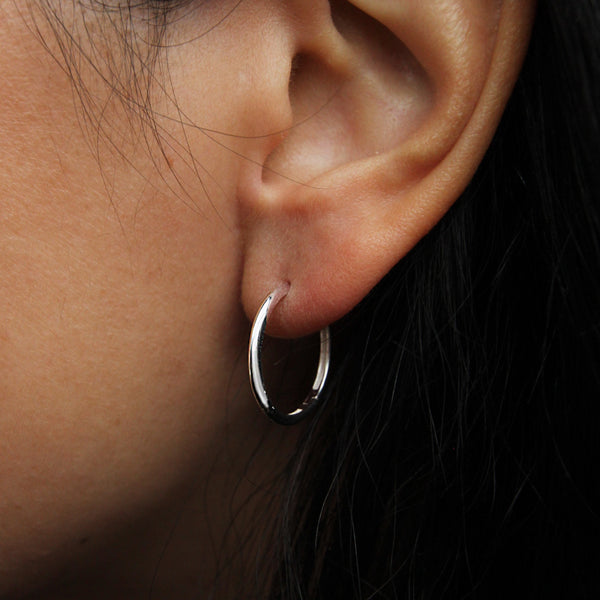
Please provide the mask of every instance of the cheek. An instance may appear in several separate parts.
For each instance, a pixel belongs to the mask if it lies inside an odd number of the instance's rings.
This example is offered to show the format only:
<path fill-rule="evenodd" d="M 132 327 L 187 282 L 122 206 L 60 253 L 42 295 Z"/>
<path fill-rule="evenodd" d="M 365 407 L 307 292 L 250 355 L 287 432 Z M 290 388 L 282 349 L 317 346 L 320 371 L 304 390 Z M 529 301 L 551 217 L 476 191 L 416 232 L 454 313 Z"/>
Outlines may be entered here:
<path fill-rule="evenodd" d="M 214 259 L 210 267 L 185 258 L 184 250 L 197 258 L 205 249 L 196 244 L 183 248 L 165 243 L 158 254 L 142 243 L 134 252 L 116 232 L 110 248 L 71 248 L 67 255 L 49 248 L 32 256 L 20 283 L 3 289 L 0 310 L 5 318 L 0 355 L 0 516 L 0 564 L 31 569 L 30 557 L 67 554 L 78 540 L 121 525 L 128 517 L 145 513 L 200 471 L 203 463 L 210 460 L 223 412 L 234 413 L 236 406 L 228 406 L 231 379 L 236 380 L 237 349 L 246 332 L 242 316 L 231 310 L 233 282 L 219 269 L 214 253 L 218 243 L 204 257 Z M 211 239 L 209 232 L 198 232 L 198 238 Z"/>
<path fill-rule="evenodd" d="M 206 156 L 205 172 L 185 158 L 186 137 L 174 126 L 166 149 L 175 171 L 149 159 L 162 156 L 159 148 L 134 136 L 125 140 L 126 156 L 116 155 L 108 139 L 90 152 L 90 140 L 73 111 L 70 84 L 39 48 L 33 61 L 1 65 L 2 71 L 14 85 L 10 100 L 12 118 L 0 123 L 4 149 L 0 179 L 3 208 L 0 218 L 0 448 L 0 564 L 8 572 L 31 573 L 51 555 L 69 554 L 79 539 L 116 526 L 129 516 L 149 510 L 189 479 L 211 455 L 222 414 L 236 409 L 224 407 L 244 370 L 238 354 L 246 336 L 246 322 L 238 310 L 240 257 L 235 221 L 235 187 L 238 159 L 230 152 L 215 150 L 214 142 L 198 140 L 198 155 Z M 127 116 L 116 111 L 111 117 L 112 131 L 127 131 Z M 31 78 L 16 85 L 18 73 L 30 68 Z"/>

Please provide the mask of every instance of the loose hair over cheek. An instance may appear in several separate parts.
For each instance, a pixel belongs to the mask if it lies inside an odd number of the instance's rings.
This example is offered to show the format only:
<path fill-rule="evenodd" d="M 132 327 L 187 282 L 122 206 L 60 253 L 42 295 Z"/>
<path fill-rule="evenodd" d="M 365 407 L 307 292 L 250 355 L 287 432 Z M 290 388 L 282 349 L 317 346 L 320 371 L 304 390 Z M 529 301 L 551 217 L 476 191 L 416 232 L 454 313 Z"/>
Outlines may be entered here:
<path fill-rule="evenodd" d="M 154 109 L 157 98 L 167 95 L 165 54 L 169 25 L 177 12 L 190 4 L 190 0 L 82 0 L 78 2 L 47 0 L 29 0 L 23 12 L 41 41 L 61 68 L 65 71 L 73 88 L 75 103 L 81 125 L 88 138 L 91 149 L 101 163 L 102 155 L 118 155 L 127 162 L 131 144 L 145 143 L 149 149 L 158 144 L 159 149 L 165 141 L 163 131 Z M 130 126 L 128 131 L 123 131 L 122 120 L 113 118 L 117 115 L 127 115 Z"/>
<path fill-rule="evenodd" d="M 111 204 L 116 207 L 118 200 L 113 191 L 112 177 L 113 163 L 120 163 L 147 183 L 148 166 L 163 181 L 152 182 L 160 190 L 176 197 L 195 213 L 204 214 L 203 199 L 215 208 L 209 189 L 220 189 L 211 172 L 204 167 L 201 156 L 197 156 L 189 141 L 189 131 L 196 130 L 210 137 L 207 131 L 183 114 L 173 87 L 169 63 L 169 49 L 181 47 L 204 36 L 229 17 L 240 4 L 240 0 L 234 0 L 219 13 L 208 18 L 199 10 L 205 4 L 189 0 L 28 0 L 26 7 L 22 12 L 39 39 L 66 74 L 72 86 L 76 113 L 92 153 L 97 160 Z M 194 30 L 181 25 L 193 20 Z"/>
<path fill-rule="evenodd" d="M 471 185 L 442 222 L 337 329 L 332 343 L 337 361 L 328 407 L 313 421 L 290 471 L 288 511 L 282 515 L 280 540 L 273 558 L 283 556 L 271 597 L 286 600 L 305 598 L 483 598 L 598 597 L 600 477 L 595 465 L 600 454 L 594 405 L 600 397 L 600 228 L 598 155 L 600 90 L 600 8 L 596 2 L 540 1 L 528 57 L 495 139 Z"/>

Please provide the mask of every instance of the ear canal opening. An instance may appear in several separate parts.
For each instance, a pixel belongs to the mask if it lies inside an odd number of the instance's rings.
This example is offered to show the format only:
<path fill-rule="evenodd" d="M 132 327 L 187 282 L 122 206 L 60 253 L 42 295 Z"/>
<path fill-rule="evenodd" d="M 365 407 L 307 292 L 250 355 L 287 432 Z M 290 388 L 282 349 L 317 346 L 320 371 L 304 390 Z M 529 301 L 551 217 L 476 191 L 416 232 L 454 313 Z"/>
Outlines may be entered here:
<path fill-rule="evenodd" d="M 282 134 L 282 141 L 270 154 L 265 161 L 263 169 L 263 181 L 268 183 L 275 178 L 282 178 L 301 183 L 309 183 L 312 178 L 321 174 L 321 167 L 328 164 L 323 158 L 320 151 L 329 143 L 328 130 L 334 116 L 336 99 L 345 85 L 346 77 L 335 68 L 330 66 L 324 58 L 309 52 L 298 52 L 291 61 L 288 91 L 293 118 L 293 124 Z"/>
<path fill-rule="evenodd" d="M 288 90 L 293 123 L 265 161 L 262 176 L 265 184 L 284 183 L 281 178 L 310 185 L 318 178 L 344 165 L 393 150 L 419 128 L 430 112 L 434 98 L 433 86 L 424 70 L 400 38 L 383 24 L 347 1 L 331 3 L 331 20 L 318 41 L 298 52 L 291 61 Z"/>

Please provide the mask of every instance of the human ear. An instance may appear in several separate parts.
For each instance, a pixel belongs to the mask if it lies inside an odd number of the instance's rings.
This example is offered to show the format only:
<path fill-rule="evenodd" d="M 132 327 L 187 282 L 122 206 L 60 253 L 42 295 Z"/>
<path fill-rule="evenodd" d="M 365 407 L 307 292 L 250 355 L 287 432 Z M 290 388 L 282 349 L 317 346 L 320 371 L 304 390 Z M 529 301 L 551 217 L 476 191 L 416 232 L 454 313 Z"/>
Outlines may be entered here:
<path fill-rule="evenodd" d="M 289 114 L 289 121 L 273 145 L 265 148 L 261 160 L 246 164 L 241 173 L 239 195 L 244 248 L 242 299 L 248 318 L 252 318 L 266 294 L 281 288 L 288 292 L 269 318 L 268 333 L 290 338 L 314 332 L 350 311 L 405 254 L 438 222 L 469 183 L 489 145 L 518 74 L 525 53 L 535 8 L 531 0 L 354 0 L 350 1 L 296 0 L 287 6 L 288 49 L 276 57 L 290 66 L 289 77 L 282 78 L 264 101 L 266 113 Z"/>

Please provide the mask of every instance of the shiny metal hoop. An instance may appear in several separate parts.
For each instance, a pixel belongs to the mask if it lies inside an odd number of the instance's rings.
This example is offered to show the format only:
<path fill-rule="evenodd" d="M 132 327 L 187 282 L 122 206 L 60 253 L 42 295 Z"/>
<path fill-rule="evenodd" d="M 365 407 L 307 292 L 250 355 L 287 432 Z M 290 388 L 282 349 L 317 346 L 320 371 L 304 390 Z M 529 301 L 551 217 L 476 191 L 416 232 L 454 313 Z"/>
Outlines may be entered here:
<path fill-rule="evenodd" d="M 320 356 L 316 375 L 310 392 L 300 406 L 290 413 L 282 413 L 273 405 L 269 398 L 264 385 L 261 362 L 265 327 L 271 305 L 276 293 L 271 293 L 262 304 L 255 318 L 251 331 L 248 355 L 248 366 L 251 385 L 254 396 L 260 406 L 267 416 L 275 422 L 282 425 L 293 425 L 309 415 L 319 403 L 320 397 L 326 381 L 329 369 L 331 351 L 329 326 L 320 331 Z"/>

